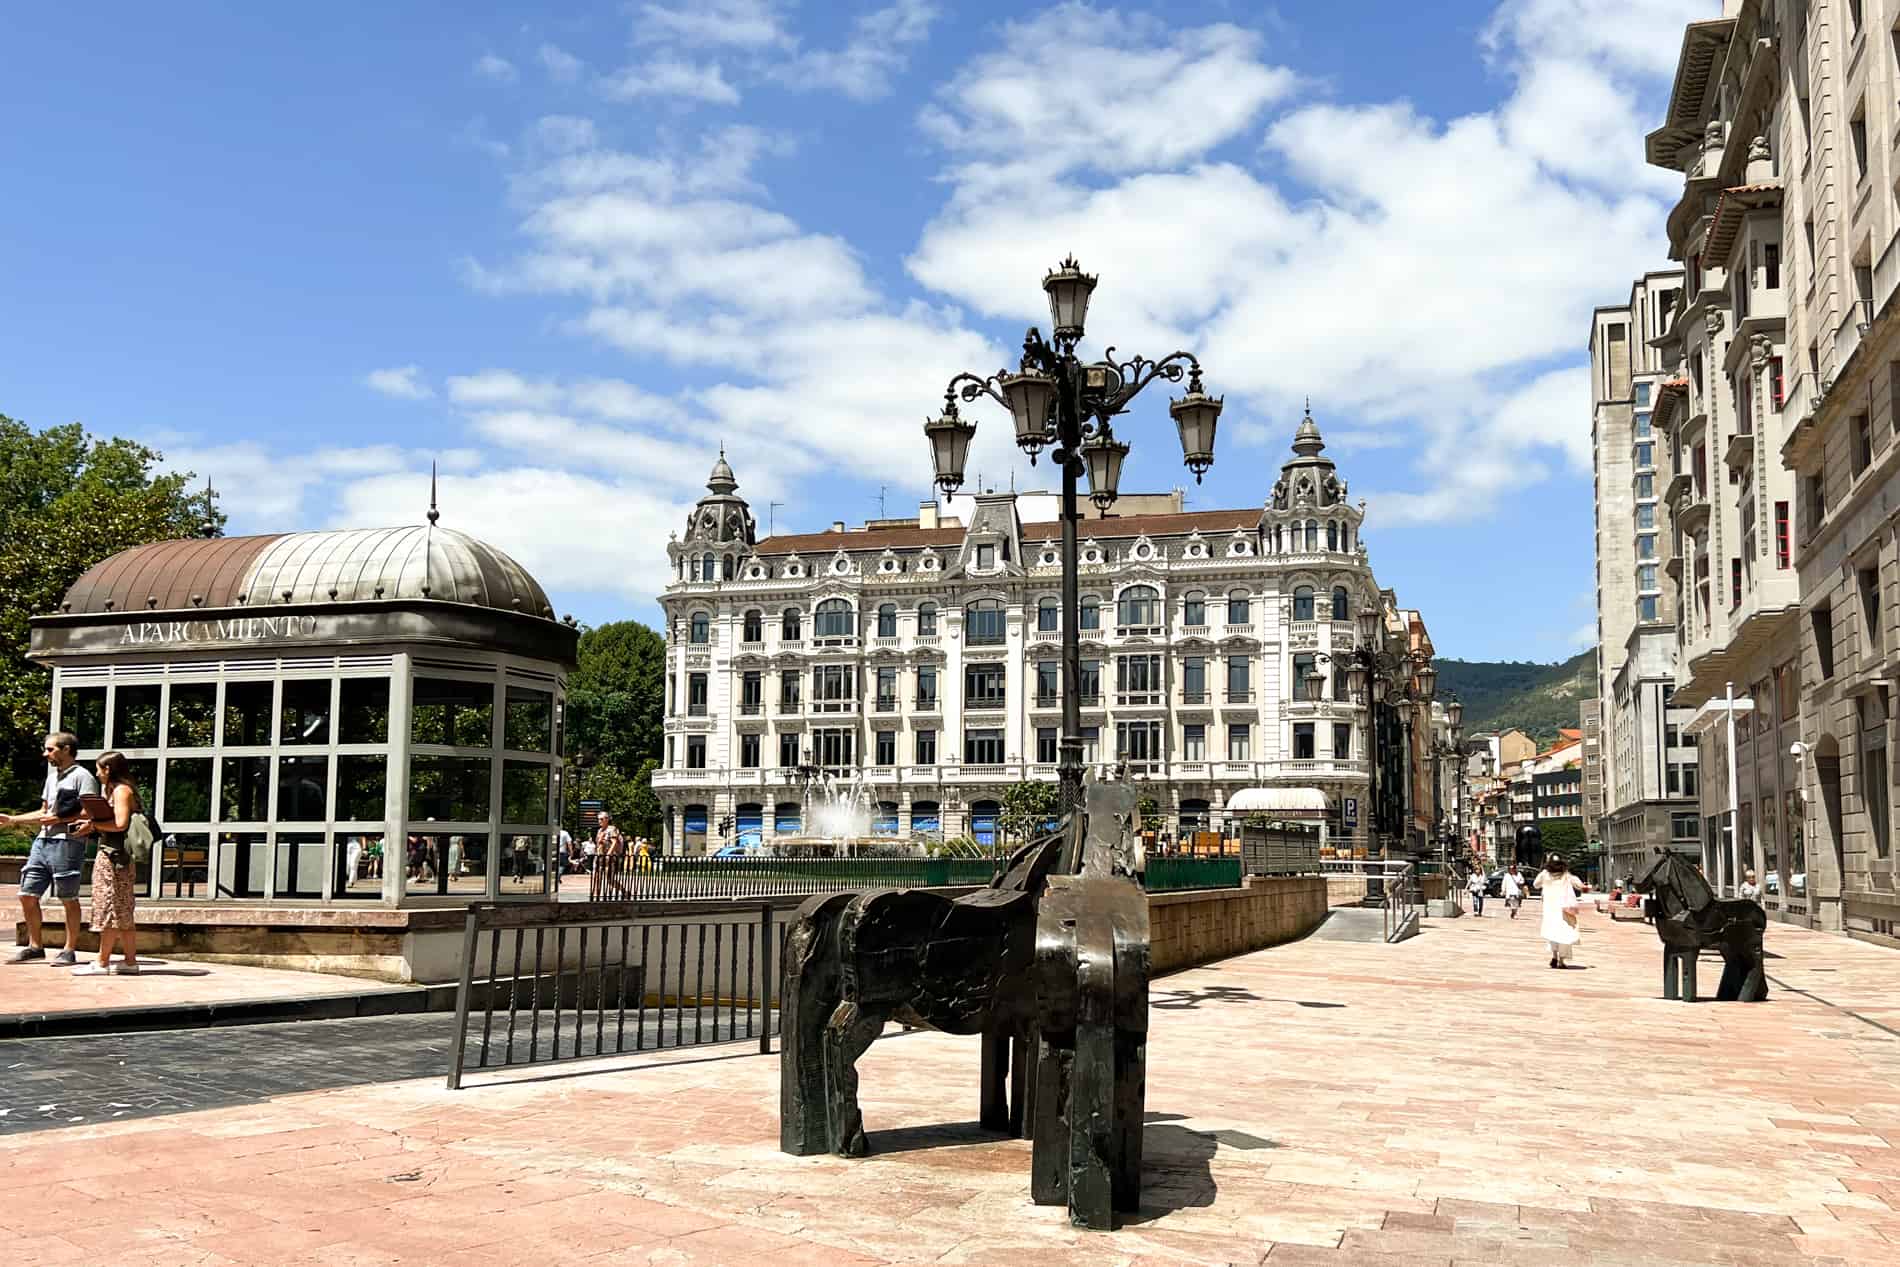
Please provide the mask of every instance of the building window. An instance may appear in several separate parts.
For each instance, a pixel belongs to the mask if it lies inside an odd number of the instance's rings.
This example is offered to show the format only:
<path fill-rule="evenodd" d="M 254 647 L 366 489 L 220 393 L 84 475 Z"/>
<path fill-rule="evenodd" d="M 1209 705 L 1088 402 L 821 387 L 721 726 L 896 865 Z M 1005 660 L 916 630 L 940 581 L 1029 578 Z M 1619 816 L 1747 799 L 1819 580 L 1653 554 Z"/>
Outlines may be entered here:
<path fill-rule="evenodd" d="M 1285 693 L 1287 699 L 1298 701 L 1306 701 L 1307 677 L 1316 670 L 1316 656 L 1312 653 L 1296 653 L 1292 659 L 1292 674 Z"/>
<path fill-rule="evenodd" d="M 1779 243 L 1765 243 L 1762 248 L 1763 254 L 1763 285 L 1766 290 L 1778 290 L 1780 286 Z M 1779 405 L 1779 395 L 1776 401 Z"/>
<path fill-rule="evenodd" d="M 1250 601 L 1246 595 L 1234 594 L 1228 597 L 1226 622 L 1230 625 L 1246 625 L 1250 619 Z"/>
<path fill-rule="evenodd" d="M 1081 731 L 1082 749 L 1082 756 L 1085 764 L 1097 764 L 1100 759 L 1099 747 L 1100 739 L 1100 726 L 1084 726 Z"/>
<path fill-rule="evenodd" d="M 813 733 L 813 745 L 816 764 L 824 768 L 849 768 L 855 764 L 855 742 L 858 734 L 855 730 L 839 729 L 819 729 Z"/>
<path fill-rule="evenodd" d="M 1646 382 L 1635 384 L 1635 392 L 1634 403 L 1641 407 L 1646 407 L 1650 404 L 1651 385 Z"/>
<path fill-rule="evenodd" d="M 1854 416 L 1851 420 L 1852 455 L 1852 472 L 1857 476 L 1871 464 L 1872 456 L 1872 433 L 1869 415 L 1863 413 Z"/>
<path fill-rule="evenodd" d="M 1228 731 L 1227 760 L 1233 762 L 1242 762 L 1250 760 L 1250 747 L 1251 725 L 1243 723 L 1236 723 L 1229 726 Z"/>
<path fill-rule="evenodd" d="M 1297 621 L 1311 621 L 1315 619 L 1314 589 L 1309 586 L 1299 586 L 1294 590 L 1292 620 Z"/>
<path fill-rule="evenodd" d="M 1639 598 L 1639 618 L 1644 621 L 1654 621 L 1658 619 L 1658 598 L 1653 595 L 1647 595 Z"/>
<path fill-rule="evenodd" d="M 1060 609 L 1058 600 L 1053 597 L 1044 597 L 1039 600 L 1037 608 L 1037 630 L 1043 632 L 1053 632 L 1060 629 Z"/>
<path fill-rule="evenodd" d="M 1789 502 L 1777 500 L 1774 504 L 1774 522 L 1776 565 L 1778 569 L 1785 570 L 1790 567 L 1790 527 Z M 1900 411 L 1896 411 L 1896 417 L 1900 417 Z"/>
<path fill-rule="evenodd" d="M 796 609 L 787 609 L 782 613 L 781 622 L 781 640 L 785 642 L 796 642 L 802 640 L 802 613 Z"/>
<path fill-rule="evenodd" d="M 878 766 L 894 766 L 896 762 L 896 731 L 883 730 L 874 733 L 874 764 Z"/>
<path fill-rule="evenodd" d="M 1881 598 L 1878 567 L 1858 568 L 1857 578 L 1866 636 L 1866 657 L 1874 659 L 1879 657 L 1882 631 L 1881 612 Z"/>
<path fill-rule="evenodd" d="M 1812 609 L 1810 615 L 1819 675 L 1824 680 L 1833 678 L 1834 672 L 1834 653 L 1831 605 L 1823 604 Z"/>
<path fill-rule="evenodd" d="M 1654 464 L 1653 455 L 1653 442 L 1642 442 L 1634 445 L 1634 464 L 1637 469 L 1643 469 L 1652 468 Z"/>
<path fill-rule="evenodd" d="M 1205 724 L 1194 723 L 1183 726 L 1183 759 L 1190 761 L 1202 761 L 1206 759 L 1205 742 Z"/>
<path fill-rule="evenodd" d="M 1101 606 L 1099 597 L 1095 595 L 1082 595 L 1079 601 L 1079 629 L 1084 630 L 1099 630 L 1101 626 Z"/>
<path fill-rule="evenodd" d="M 1004 760 L 1003 730 L 998 729 L 971 729 L 965 731 L 965 765 L 1001 765 Z"/>
<path fill-rule="evenodd" d="M 1191 656 L 1184 659 L 1182 672 L 1183 682 L 1183 703 L 1203 703 L 1206 697 L 1205 658 L 1200 656 Z"/>
<path fill-rule="evenodd" d="M 934 635 L 938 633 L 937 625 L 938 609 L 935 603 L 925 602 L 918 607 L 918 635 Z"/>
<path fill-rule="evenodd" d="M 688 716 L 706 716 L 708 711 L 708 675 L 704 673 L 693 673 L 688 675 Z"/>
<path fill-rule="evenodd" d="M 743 673 L 741 684 L 741 713 L 753 716 L 762 710 L 762 672 L 757 670 L 748 670 Z"/>
<path fill-rule="evenodd" d="M 759 768 L 761 763 L 761 751 L 760 736 L 754 732 L 740 736 L 740 768 L 753 769 Z"/>
<path fill-rule="evenodd" d="M 693 735 L 687 737 L 686 743 L 687 769 L 694 770 L 702 770 L 706 768 L 706 736 Z"/>
<path fill-rule="evenodd" d="M 969 604 L 965 611 L 965 644 L 974 646 L 1001 645 L 1005 642 L 1005 612 L 1001 601 L 993 599 L 982 599 Z"/>
<path fill-rule="evenodd" d="M 856 622 L 855 613 L 850 603 L 842 599 L 831 599 L 820 603 L 816 610 L 814 621 L 814 636 L 820 639 L 852 637 L 856 632 Z"/>
<path fill-rule="evenodd" d="M 1134 764 L 1156 763 L 1162 759 L 1161 740 L 1161 723 L 1157 721 L 1117 722 L 1117 759 Z"/>
<path fill-rule="evenodd" d="M 1161 625 L 1159 593 L 1152 586 L 1136 585 L 1123 590 L 1118 602 L 1118 625 L 1123 628 L 1150 628 Z"/>
<path fill-rule="evenodd" d="M 823 665 L 813 669 L 814 699 L 822 711 L 827 711 L 824 706 L 846 704 L 856 699 L 857 671 L 854 665 Z"/>
<path fill-rule="evenodd" d="M 880 605 L 877 612 L 877 637 L 895 637 L 897 633 L 897 609 L 895 604 L 887 603 Z"/>
<path fill-rule="evenodd" d="M 1887 735 L 1888 714 L 1890 705 L 1889 688 L 1883 686 L 1857 700 L 1861 717 L 1862 777 L 1860 781 L 1875 857 L 1880 860 L 1888 859 L 1891 848 L 1890 793 Z"/>
<path fill-rule="evenodd" d="M 916 731 L 914 746 L 914 761 L 917 766 L 930 767 L 936 764 L 937 731 L 929 730 Z"/>
<path fill-rule="evenodd" d="M 1854 175 L 1856 184 L 1866 180 L 1869 173 L 1865 104 L 1863 102 L 1856 107 L 1856 115 L 1848 121 L 1852 152 L 1854 157 Z M 1849 0 L 1850 8 L 1858 8 L 1859 0 Z"/>
<path fill-rule="evenodd" d="M 1041 660 L 1035 664 L 1036 686 L 1036 701 L 1038 705 L 1048 706 L 1060 703 L 1060 662 L 1055 660 Z"/>
<path fill-rule="evenodd" d="M 800 764 L 799 734 L 794 733 L 781 733 L 779 737 L 779 756 L 778 763 L 781 768 L 794 768 Z"/>
<path fill-rule="evenodd" d="M 1206 626 L 1205 601 L 1204 596 L 1198 593 L 1187 595 L 1184 605 L 1184 625 L 1191 627 L 1202 627 Z"/>
<path fill-rule="evenodd" d="M 1293 727 L 1293 760 L 1310 760 L 1315 758 L 1315 727 L 1313 723 L 1295 723 Z"/>
<path fill-rule="evenodd" d="M 689 627 L 689 640 L 692 644 L 701 645 L 709 643 L 710 639 L 710 618 L 708 613 L 702 612 L 695 612 L 691 614 Z"/>
<path fill-rule="evenodd" d="M 780 703 L 781 711 L 796 711 L 802 700 L 802 685 L 800 670 L 787 669 L 780 672 Z"/>
<path fill-rule="evenodd" d="M 917 706 L 921 709 L 934 709 L 938 704 L 938 671 L 936 666 L 927 665 L 917 668 Z"/>
<path fill-rule="evenodd" d="M 1653 426 L 1652 415 L 1646 411 L 1634 415 L 1634 436 L 1638 439 L 1647 439 L 1653 435 Z"/>
<path fill-rule="evenodd" d="M 1101 696 L 1101 662 L 1097 659 L 1086 659 L 1079 662 L 1079 670 L 1078 691 L 1082 705 L 1089 706 L 1099 704 Z"/>
<path fill-rule="evenodd" d="M 1058 758 L 1058 730 L 1053 727 L 1039 727 L 1036 732 L 1036 762 L 1043 764 L 1054 764 Z"/>
<path fill-rule="evenodd" d="M 1655 506 L 1649 502 L 1636 506 L 1636 526 L 1641 529 L 1653 529 L 1655 525 Z"/>
<path fill-rule="evenodd" d="M 1328 520 L 1327 525 L 1327 547 L 1329 551 L 1337 551 L 1339 547 L 1338 521 Z"/>
<path fill-rule="evenodd" d="M 1637 537 L 1637 557 L 1641 560 L 1652 560 L 1656 558 L 1656 538 L 1654 534 L 1642 534 Z"/>
<path fill-rule="evenodd" d="M 1785 405 L 1786 398 L 1784 365 L 1782 357 L 1772 357 L 1769 362 L 1770 387 L 1775 408 L 1780 411 Z"/>
<path fill-rule="evenodd" d="M 1350 760 L 1352 753 L 1352 726 L 1346 723 L 1334 723 L 1333 728 L 1333 747 L 1332 754 L 1336 760 Z"/>
<path fill-rule="evenodd" d="M 1251 657 L 1243 655 L 1234 655 L 1227 658 L 1227 697 L 1230 702 L 1245 702 L 1251 699 Z"/>
<path fill-rule="evenodd" d="M 1349 594 L 1345 587 L 1334 587 L 1332 594 L 1332 619 L 1336 622 L 1342 622 L 1350 619 L 1349 605 L 1350 601 Z"/>
<path fill-rule="evenodd" d="M 743 619 L 742 641 L 749 643 L 755 643 L 763 641 L 763 612 L 757 609 L 753 609 L 745 612 Z"/>
<path fill-rule="evenodd" d="M 1654 475 L 1647 473 L 1635 476 L 1635 496 L 1639 499 L 1651 499 L 1655 496 L 1654 487 Z"/>
<path fill-rule="evenodd" d="M 1160 655 L 1131 655 L 1117 657 L 1117 679 L 1118 703 L 1156 703 L 1163 688 Z"/>
<path fill-rule="evenodd" d="M 1006 666 L 1001 663 L 977 663 L 966 666 L 966 680 L 965 706 L 969 708 L 1000 708 L 1006 705 Z"/>
<path fill-rule="evenodd" d="M 875 709 L 880 712 L 890 712 L 897 710 L 897 679 L 898 669 L 894 666 L 878 666 L 875 670 Z"/>
<path fill-rule="evenodd" d="M 1731 609 L 1739 608 L 1742 595 L 1742 560 L 1738 557 L 1731 557 L 1730 589 L 1731 593 Z"/>

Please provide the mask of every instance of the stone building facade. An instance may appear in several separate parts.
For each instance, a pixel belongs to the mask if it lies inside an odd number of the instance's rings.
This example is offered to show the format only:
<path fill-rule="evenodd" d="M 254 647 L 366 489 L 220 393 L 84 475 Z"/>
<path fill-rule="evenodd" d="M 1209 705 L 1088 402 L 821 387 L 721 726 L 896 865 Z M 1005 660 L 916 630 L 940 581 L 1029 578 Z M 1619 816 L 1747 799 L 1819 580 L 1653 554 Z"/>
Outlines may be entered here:
<path fill-rule="evenodd" d="M 993 836 L 1004 790 L 1026 779 L 1054 779 L 1060 723 L 1059 524 L 1023 521 L 1016 493 L 978 493 L 968 523 L 941 517 L 934 502 L 913 518 L 761 540 L 723 454 L 685 531 L 668 546 L 675 577 L 661 597 L 668 629 L 666 757 L 653 782 L 667 811 L 667 848 L 692 853 L 732 837 L 765 841 L 814 832 L 814 809 L 846 788 L 871 808 L 871 832 L 898 838 Z M 1425 631 L 1378 588 L 1360 532 L 1362 521 L 1310 415 L 1300 423 L 1289 459 L 1259 508 L 1091 517 L 1080 528 L 1084 758 L 1100 773 L 1125 760 L 1159 803 L 1166 832 L 1221 828 L 1225 801 L 1244 787 L 1282 785 L 1318 788 L 1328 796 L 1330 842 L 1363 846 L 1368 836 L 1367 707 L 1346 698 L 1346 661 L 1326 658 L 1354 646 L 1354 614 L 1370 605 L 1385 611 L 1388 636 L 1417 641 Z M 1411 825 L 1406 772 L 1382 779 L 1386 830 L 1397 837 Z M 1404 767 L 1405 719 L 1389 706 L 1378 708 L 1397 772 Z M 1317 673 L 1322 697 L 1309 701 L 1296 684 Z"/>

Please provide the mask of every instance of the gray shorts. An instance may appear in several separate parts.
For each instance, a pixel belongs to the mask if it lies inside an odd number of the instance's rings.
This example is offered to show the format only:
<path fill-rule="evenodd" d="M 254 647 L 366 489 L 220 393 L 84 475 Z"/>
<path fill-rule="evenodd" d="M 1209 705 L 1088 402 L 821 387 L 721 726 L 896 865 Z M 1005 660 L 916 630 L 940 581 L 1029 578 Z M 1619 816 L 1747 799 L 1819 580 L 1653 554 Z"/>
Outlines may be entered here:
<path fill-rule="evenodd" d="M 43 897 L 50 890 L 57 900 L 76 900 L 79 894 L 86 845 L 85 840 L 55 839 L 35 839 L 20 876 L 19 892 L 22 896 Z"/>

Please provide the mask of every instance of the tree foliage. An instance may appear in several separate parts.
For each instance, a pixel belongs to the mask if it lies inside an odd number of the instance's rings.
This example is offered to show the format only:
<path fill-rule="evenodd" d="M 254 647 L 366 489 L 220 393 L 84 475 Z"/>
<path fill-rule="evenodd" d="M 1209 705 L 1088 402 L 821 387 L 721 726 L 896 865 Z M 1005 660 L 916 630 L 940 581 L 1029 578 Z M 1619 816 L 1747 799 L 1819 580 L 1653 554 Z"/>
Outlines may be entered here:
<path fill-rule="evenodd" d="M 656 760 L 647 760 L 630 776 L 612 764 L 602 763 L 578 771 L 567 806 L 567 827 L 578 834 L 580 801 L 600 801 L 628 837 L 644 836 L 652 840 L 659 840 L 663 818 L 662 807 L 651 785 L 652 774 L 659 764 Z"/>
<path fill-rule="evenodd" d="M 1559 729 L 1579 726 L 1579 702 L 1595 695 L 1596 651 L 1591 648 L 1559 664 L 1465 661 L 1440 657 L 1433 661 L 1439 671 L 1437 689 L 1441 699 L 1456 694 L 1465 706 L 1463 724 L 1466 734 L 1519 728 L 1542 745 L 1555 741 Z"/>
<path fill-rule="evenodd" d="M 1019 842 L 1025 842 L 1047 832 L 1059 816 L 1059 788 L 1055 782 L 1027 781 L 1012 786 L 1004 792 L 997 820 L 998 826 L 1006 836 Z"/>
<path fill-rule="evenodd" d="M 659 838 L 664 813 L 650 782 L 663 750 L 665 674 L 665 644 L 658 632 L 630 619 L 586 629 L 579 640 L 576 671 L 569 678 L 567 693 L 567 751 L 571 765 L 568 804 L 570 830 L 577 824 L 581 800 L 600 800 L 627 834 Z"/>
<path fill-rule="evenodd" d="M 27 661 L 30 616 L 54 613 L 68 588 L 91 566 L 122 550 L 150 542 L 222 531 L 224 520 L 209 489 L 190 493 L 191 474 L 159 471 L 160 454 L 128 439 L 93 439 L 77 422 L 37 432 L 21 422 L 0 414 L 0 595 L 0 737 L 6 757 L 0 763 L 0 802 L 12 804 L 37 795 L 42 771 L 38 738 L 50 718 L 50 672 Z"/>

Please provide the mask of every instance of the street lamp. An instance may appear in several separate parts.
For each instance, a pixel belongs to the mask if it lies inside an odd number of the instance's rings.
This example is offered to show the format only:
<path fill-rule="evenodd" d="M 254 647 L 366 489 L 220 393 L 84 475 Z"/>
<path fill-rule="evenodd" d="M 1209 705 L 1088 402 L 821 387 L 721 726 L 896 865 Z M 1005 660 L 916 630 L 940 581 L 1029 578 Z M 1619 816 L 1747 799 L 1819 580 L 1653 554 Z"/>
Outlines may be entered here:
<path fill-rule="evenodd" d="M 1379 608 L 1367 604 L 1355 614 L 1356 646 L 1349 652 L 1315 654 L 1315 667 L 1303 684 L 1307 701 L 1317 700 L 1323 679 L 1317 665 L 1337 661 L 1345 665 L 1348 690 L 1353 703 L 1367 708 L 1365 749 L 1368 766 L 1368 853 L 1385 854 L 1380 841 L 1379 795 L 1380 749 L 1377 713 L 1390 697 L 1394 704 L 1405 702 L 1429 703 L 1436 691 L 1437 671 L 1423 651 L 1387 651 L 1381 644 L 1385 618 Z"/>
<path fill-rule="evenodd" d="M 1130 447 L 1114 435 L 1113 422 L 1143 389 L 1158 379 L 1188 385 L 1185 395 L 1168 406 L 1183 450 L 1183 461 L 1199 482 L 1211 464 L 1222 399 L 1204 394 L 1198 358 L 1182 350 L 1155 362 L 1139 356 L 1123 361 L 1109 347 L 1106 359 L 1084 363 L 1076 354 L 1098 277 L 1084 273 L 1071 255 L 1043 278 L 1054 340 L 1046 343 L 1035 327 L 1028 329 L 1017 368 L 986 376 L 962 372 L 949 381 L 942 415 L 925 423 L 936 484 L 949 494 L 961 486 L 975 424 L 962 420 L 957 406 L 987 395 L 1010 412 L 1017 444 L 1035 461 L 1043 447 L 1054 445 L 1052 456 L 1062 470 L 1062 693 L 1063 727 L 1058 767 L 1060 808 L 1066 813 L 1082 805 L 1078 539 L 1078 480 L 1086 474 L 1092 503 L 1104 511 L 1117 500 L 1122 469 Z"/>

